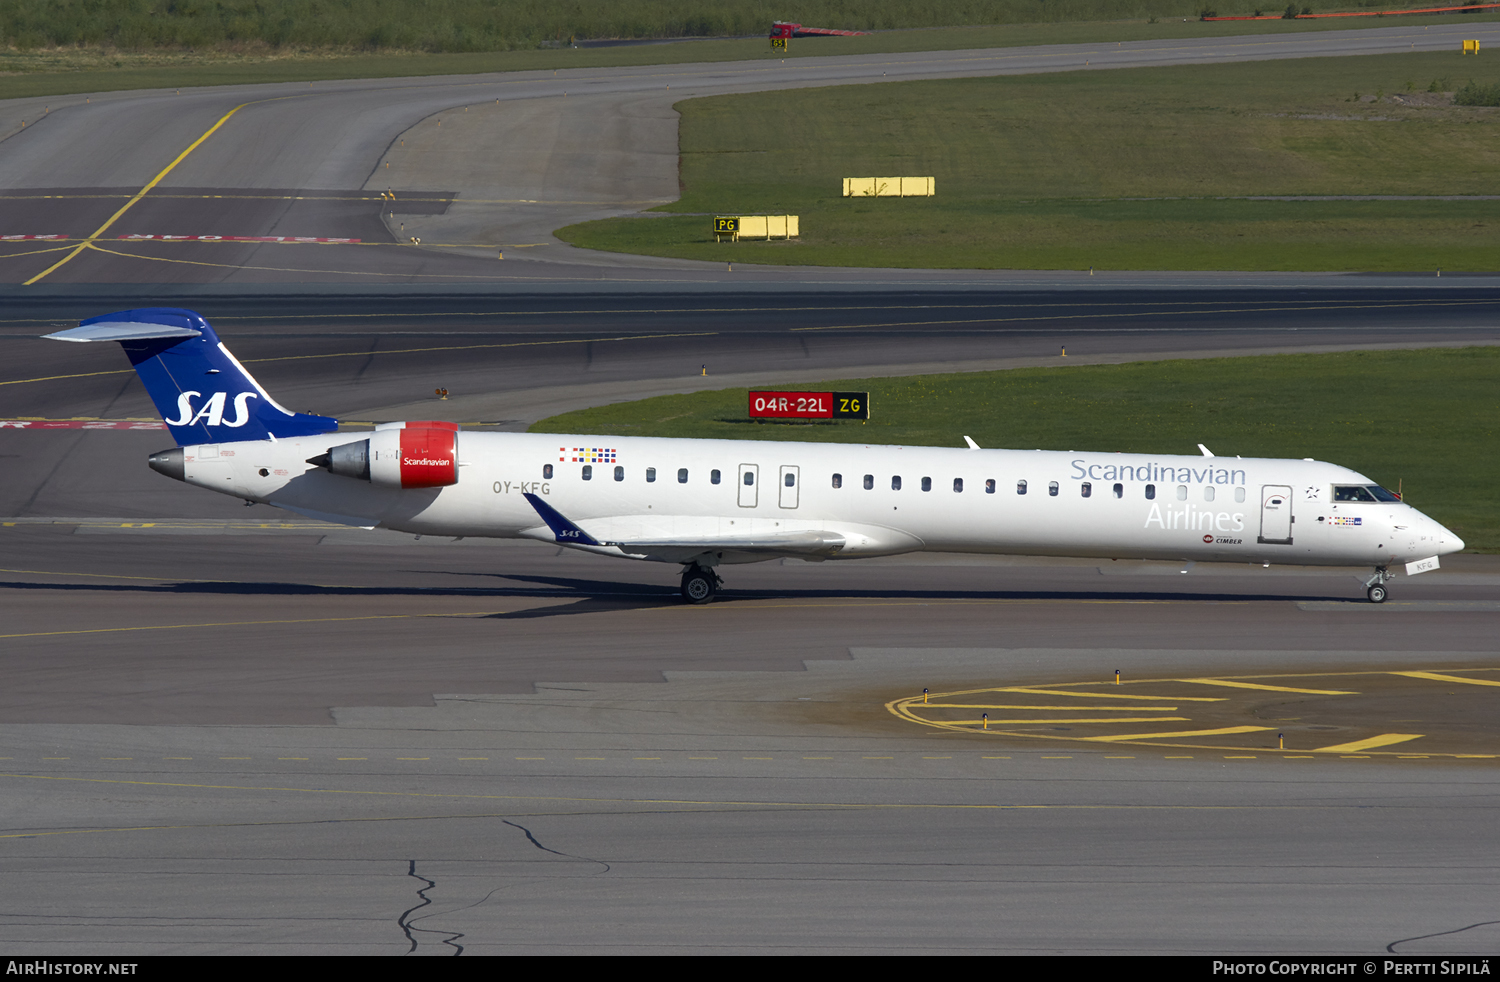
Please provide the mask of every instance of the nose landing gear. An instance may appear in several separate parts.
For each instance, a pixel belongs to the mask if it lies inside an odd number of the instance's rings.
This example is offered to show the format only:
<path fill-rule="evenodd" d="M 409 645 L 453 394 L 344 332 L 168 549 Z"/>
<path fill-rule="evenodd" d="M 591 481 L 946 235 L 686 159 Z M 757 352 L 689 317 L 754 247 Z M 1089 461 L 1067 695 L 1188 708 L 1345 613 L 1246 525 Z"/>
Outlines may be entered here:
<path fill-rule="evenodd" d="M 713 599 L 723 580 L 711 569 L 695 564 L 687 567 L 683 574 L 681 584 L 681 593 L 685 601 L 692 604 L 705 604 Z"/>
<path fill-rule="evenodd" d="M 1370 579 L 1366 581 L 1367 595 L 1369 602 L 1378 604 L 1384 602 L 1387 598 L 1387 590 L 1384 584 L 1393 577 L 1386 566 L 1378 566 Z"/>

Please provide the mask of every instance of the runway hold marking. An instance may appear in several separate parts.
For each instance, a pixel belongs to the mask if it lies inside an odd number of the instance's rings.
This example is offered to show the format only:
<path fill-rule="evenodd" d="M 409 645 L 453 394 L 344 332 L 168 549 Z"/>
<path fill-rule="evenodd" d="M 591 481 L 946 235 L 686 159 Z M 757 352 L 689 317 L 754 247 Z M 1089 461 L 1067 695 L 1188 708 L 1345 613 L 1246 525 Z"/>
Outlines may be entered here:
<path fill-rule="evenodd" d="M 356 238 L 309 237 L 299 236 L 261 236 L 138 234 L 119 234 L 116 239 L 124 241 L 204 242 L 240 242 L 296 244 L 360 244 L 361 240 Z"/>
<path fill-rule="evenodd" d="M 166 430 L 165 424 L 159 421 L 58 420 L 38 419 L 13 419 L 0 421 L 0 428 L 43 430 L 66 429 L 108 430 Z"/>
<path fill-rule="evenodd" d="M 1116 683 L 1112 681 L 1047 683 L 907 696 L 886 703 L 887 711 L 908 722 L 989 739 L 1016 739 L 1171 747 L 1235 752 L 1289 750 L 1284 759 L 1311 759 L 1315 754 L 1366 760 L 1373 756 L 1409 759 L 1495 757 L 1491 754 L 1383 752 L 1379 750 L 1419 739 L 1457 741 L 1470 744 L 1475 737 L 1465 732 L 1439 733 L 1381 732 L 1379 726 L 1392 720 L 1372 719 L 1369 701 L 1345 701 L 1362 695 L 1380 700 L 1423 696 L 1420 687 L 1391 690 L 1393 677 L 1450 684 L 1500 687 L 1500 667 L 1442 672 L 1412 670 L 1292 674 L 1272 676 L 1161 678 Z M 1347 681 L 1355 677 L 1367 680 L 1360 690 L 1287 684 L 1316 679 Z M 1211 698 L 1180 695 L 1172 689 L 1206 686 L 1228 689 L 1237 695 Z M 1355 730 L 1341 742 L 1307 747 L 1327 730 Z M 1064 694 L 1080 700 L 1077 706 L 1058 706 L 1056 697 Z M 1304 704 L 1312 714 L 1307 720 L 1289 714 Z M 1140 701 L 1130 706 L 1100 705 L 1120 698 Z M 1150 689 L 1151 695 L 1117 691 L 1133 686 Z M 1340 718 L 1341 706 L 1348 708 L 1348 721 Z M 976 719 L 976 708 L 993 711 Z M 1490 674 L 1490 678 L 1469 676 L 1469 672 Z M 1167 721 L 1190 726 L 1160 726 Z M 1003 693 L 1008 699 L 987 698 Z M 1140 715 L 1175 712 L 1179 715 Z"/>
<path fill-rule="evenodd" d="M 454 280 L 459 279 L 481 280 L 486 282 L 525 279 L 523 275 L 428 274 L 399 271 L 383 272 L 352 270 L 269 267 L 219 263 L 151 256 L 116 251 L 99 246 L 91 239 L 78 248 L 87 248 L 114 256 L 144 261 L 192 265 L 224 269 L 341 275 L 387 277 L 394 276 L 412 279 L 428 278 Z"/>

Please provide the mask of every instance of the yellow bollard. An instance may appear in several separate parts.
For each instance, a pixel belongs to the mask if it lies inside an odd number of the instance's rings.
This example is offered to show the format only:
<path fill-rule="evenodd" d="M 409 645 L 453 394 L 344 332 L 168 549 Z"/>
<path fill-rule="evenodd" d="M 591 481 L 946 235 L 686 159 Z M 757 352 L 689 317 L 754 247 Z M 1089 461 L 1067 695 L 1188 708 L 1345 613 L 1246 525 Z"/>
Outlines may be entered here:
<path fill-rule="evenodd" d="M 925 687 L 923 690 L 923 701 L 925 705 L 928 701 L 928 696 L 929 690 Z"/>
<path fill-rule="evenodd" d="M 1061 353 L 1060 357 L 1066 357 L 1066 348 L 1064 344 L 1061 349 Z"/>
<path fill-rule="evenodd" d="M 701 371 L 702 376 L 706 377 L 706 365 L 705 363 L 702 367 L 702 373 Z"/>
<path fill-rule="evenodd" d="M 498 251 L 498 258 L 499 260 L 503 260 L 503 250 L 499 250 L 501 251 Z"/>
<path fill-rule="evenodd" d="M 982 729 L 987 730 L 988 714 L 983 712 L 982 717 Z"/>
<path fill-rule="evenodd" d="M 1285 750 L 1284 743 L 1284 734 L 1278 733 L 1279 749 Z"/>
<path fill-rule="evenodd" d="M 1120 670 L 1116 669 L 1115 672 L 1115 684 L 1117 685 L 1121 684 L 1121 674 Z"/>

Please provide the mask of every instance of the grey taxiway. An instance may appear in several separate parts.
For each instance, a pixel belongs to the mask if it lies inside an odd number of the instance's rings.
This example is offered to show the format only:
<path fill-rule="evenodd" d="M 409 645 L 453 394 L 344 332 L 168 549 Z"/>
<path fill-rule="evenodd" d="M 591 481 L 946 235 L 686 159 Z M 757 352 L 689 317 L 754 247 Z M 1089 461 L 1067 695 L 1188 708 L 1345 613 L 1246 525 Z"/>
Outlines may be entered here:
<path fill-rule="evenodd" d="M 776 563 L 735 569 L 720 603 L 693 609 L 675 599 L 672 569 L 599 560 L 535 543 L 451 542 L 325 526 L 180 486 L 147 471 L 143 457 L 170 441 L 162 430 L 0 428 L 0 611 L 5 953 L 82 953 L 946 952 L 1478 954 L 1495 951 L 1496 649 L 1500 564 L 1458 555 L 1441 572 L 1395 583 L 1387 605 L 1362 604 L 1359 572 L 921 555 L 847 564 Z M 85 244 L 47 277 L 2 293 L 0 418 L 132 420 L 154 415 L 117 349 L 41 342 L 35 336 L 103 310 L 165 301 L 201 308 L 266 387 L 286 404 L 355 420 L 441 417 L 511 429 L 570 407 L 711 386 L 1057 362 L 1063 344 L 1078 361 L 1500 341 L 1492 278 L 1229 277 L 744 270 L 754 286 L 700 265 L 583 253 L 549 238 L 563 222 L 636 210 L 676 193 L 658 180 L 675 132 L 669 100 L 710 92 L 1056 68 L 1079 51 L 1027 50 L 531 76 L 411 80 L 116 95 L 51 108 L 45 124 L 0 142 L 8 215 L 74 238 L 61 251 L 3 260 L 6 283 L 21 284 Z M 512 267 L 483 250 L 127 242 L 101 224 L 135 195 L 128 228 L 144 233 L 397 237 L 390 224 L 420 226 L 424 242 L 536 244 Z M 1120 64 L 1409 49 L 1397 27 L 1174 52 L 1121 45 Z M 1186 736 L 1120 739 L 1143 728 L 1067 718 L 1077 694 L 1149 696 Z M 400 139 L 442 114 L 473 117 L 457 153 L 402 163 Z M 369 207 L 386 162 L 413 169 L 396 193 L 443 192 L 399 215 Z M 502 144 L 544 149 L 506 159 L 515 184 L 486 183 L 466 156 Z M 925 706 L 976 706 L 1034 721 L 987 730 Z M 239 103 L 249 103 L 144 195 L 142 187 Z M 591 162 L 571 151 L 606 112 L 619 124 L 596 129 Z"/>

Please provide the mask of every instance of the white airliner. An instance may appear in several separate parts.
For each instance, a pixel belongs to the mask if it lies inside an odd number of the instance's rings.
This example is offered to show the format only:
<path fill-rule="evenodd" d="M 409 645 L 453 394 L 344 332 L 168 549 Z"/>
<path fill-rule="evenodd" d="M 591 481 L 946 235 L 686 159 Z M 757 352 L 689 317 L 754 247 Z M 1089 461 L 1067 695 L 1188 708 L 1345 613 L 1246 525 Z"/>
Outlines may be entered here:
<path fill-rule="evenodd" d="M 710 601 L 721 584 L 716 566 L 781 558 L 844 560 L 920 551 L 1373 567 L 1366 589 L 1371 602 L 1384 602 L 1392 566 L 1405 562 L 1409 575 L 1438 568 L 1438 557 L 1463 549 L 1462 539 L 1361 474 L 1327 462 L 1214 456 L 1200 446 L 1201 456 L 996 450 L 919 447 L 468 432 L 449 422 L 383 423 L 367 436 L 338 432 L 336 419 L 286 411 L 245 371 L 199 314 L 170 307 L 110 313 L 46 337 L 65 341 L 120 341 L 179 446 L 150 456 L 150 467 L 179 481 L 326 521 L 421 534 L 538 539 L 605 556 L 682 564 L 682 596 L 693 604 Z"/>

